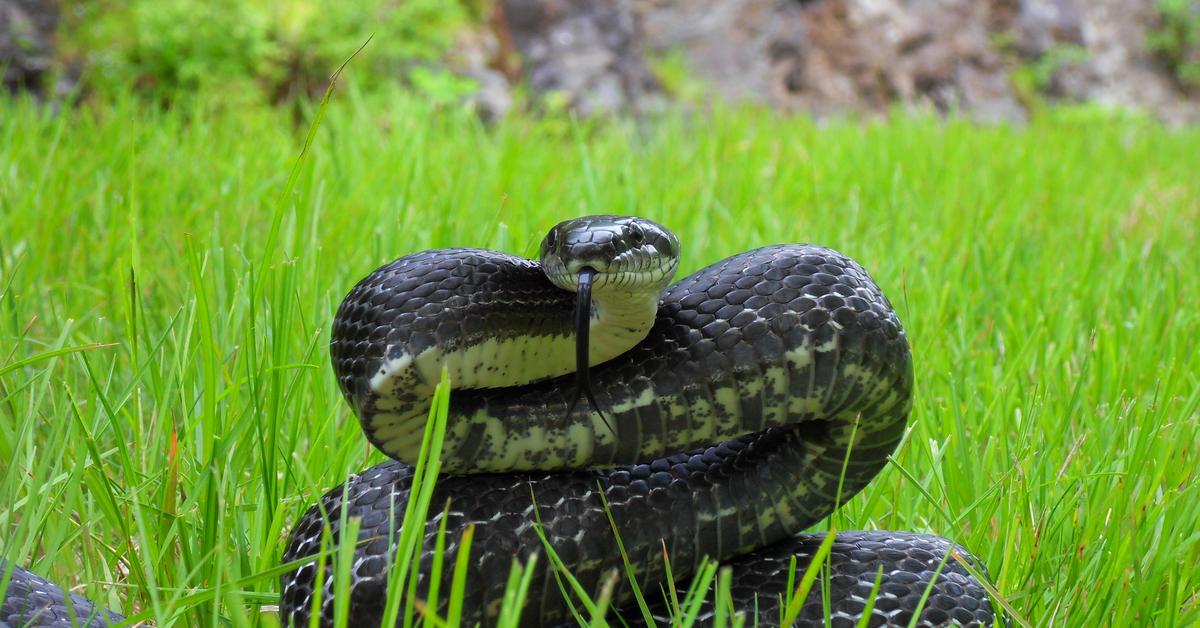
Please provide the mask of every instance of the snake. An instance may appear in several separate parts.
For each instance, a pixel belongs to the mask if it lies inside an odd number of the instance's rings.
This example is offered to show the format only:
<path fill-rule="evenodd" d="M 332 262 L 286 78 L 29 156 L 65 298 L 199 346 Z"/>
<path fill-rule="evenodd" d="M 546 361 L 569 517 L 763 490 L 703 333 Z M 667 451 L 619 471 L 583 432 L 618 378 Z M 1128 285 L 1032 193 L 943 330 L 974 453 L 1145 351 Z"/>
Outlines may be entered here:
<path fill-rule="evenodd" d="M 370 442 L 390 458 L 334 486 L 300 517 L 290 534 L 281 560 L 299 565 L 281 577 L 280 612 L 284 626 L 333 625 L 337 612 L 335 561 L 318 559 L 327 547 L 354 544 L 346 581 L 348 626 L 378 626 L 384 619 L 393 562 L 437 386 L 444 376 L 451 384 L 440 463 L 410 587 L 427 605 L 423 609 L 445 618 L 460 548 L 468 559 L 458 612 L 466 625 L 493 625 L 504 609 L 513 563 L 529 565 L 525 604 L 516 610 L 520 625 L 578 625 L 588 614 L 564 583 L 564 571 L 589 596 L 606 589 L 619 624 L 675 624 L 691 578 L 714 560 L 727 575 L 726 605 L 755 625 L 839 626 L 992 625 L 1004 620 L 994 609 L 984 564 L 964 547 L 936 535 L 881 530 L 805 533 L 861 491 L 885 467 L 907 430 L 915 381 L 910 346 L 895 309 L 863 266 L 840 252 L 813 244 L 779 244 L 735 254 L 672 283 L 681 260 L 679 238 L 658 222 L 635 216 L 598 215 L 564 220 L 546 233 L 538 261 L 486 249 L 450 248 L 415 252 L 377 268 L 351 289 L 334 315 L 329 352 L 339 387 Z M 0 624 L 20 625 L 30 610 L 51 613 L 86 600 L 27 594 L 38 577 L 17 568 L 0 616 Z M 713 594 L 690 610 L 698 626 L 719 621 Z M 791 599 L 810 564 L 820 571 L 804 600 Z M 119 617 L 78 606 L 99 627 Z M 432 569 L 437 553 L 447 567 Z"/>

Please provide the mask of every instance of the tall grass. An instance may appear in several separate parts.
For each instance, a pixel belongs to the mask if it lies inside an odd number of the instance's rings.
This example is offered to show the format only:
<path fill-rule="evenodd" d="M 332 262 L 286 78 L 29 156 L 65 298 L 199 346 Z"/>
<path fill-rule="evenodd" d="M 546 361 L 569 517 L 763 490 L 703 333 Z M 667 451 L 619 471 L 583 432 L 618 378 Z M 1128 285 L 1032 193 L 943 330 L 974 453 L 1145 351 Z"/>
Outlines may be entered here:
<path fill-rule="evenodd" d="M 382 458 L 366 441 L 337 391 L 325 357 L 330 317 L 345 291 L 374 267 L 401 254 L 436 246 L 482 246 L 530 255 L 548 226 L 568 216 L 602 212 L 642 214 L 674 228 L 684 244 L 683 273 L 758 244 L 814 241 L 840 249 L 869 268 L 896 305 L 913 343 L 918 385 L 910 435 L 888 469 L 820 529 L 884 528 L 938 532 L 969 547 L 987 562 L 1000 592 L 1036 625 L 1188 625 L 1200 621 L 1200 488 L 1200 272 L 1200 131 L 1168 131 L 1138 118 L 1052 112 L 1021 129 L 898 115 L 887 123 L 813 122 L 748 108 L 671 116 L 643 125 L 515 118 L 488 129 L 465 112 L 433 108 L 403 97 L 368 98 L 349 91 L 335 98 L 287 197 L 279 201 L 305 134 L 272 109 L 231 109 L 212 102 L 165 111 L 122 102 L 54 115 L 23 102 L 0 102 L 0 553 L 125 613 L 140 613 L 162 625 L 274 625 L 279 556 L 290 525 L 325 489 Z"/>

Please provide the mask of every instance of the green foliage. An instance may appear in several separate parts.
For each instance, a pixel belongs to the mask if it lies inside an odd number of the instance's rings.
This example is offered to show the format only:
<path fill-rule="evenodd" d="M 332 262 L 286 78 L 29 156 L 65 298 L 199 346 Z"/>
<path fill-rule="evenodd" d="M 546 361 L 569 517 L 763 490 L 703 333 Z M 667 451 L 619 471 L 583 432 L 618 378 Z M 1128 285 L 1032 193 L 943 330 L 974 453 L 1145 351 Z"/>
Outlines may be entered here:
<path fill-rule="evenodd" d="M 1078 46 L 1054 46 L 1035 59 L 1018 63 L 1010 73 L 1010 80 L 1018 100 L 1031 112 L 1039 112 L 1047 106 L 1047 94 L 1056 73 L 1067 64 L 1083 62 L 1087 59 L 1088 53 L 1086 49 Z"/>
<path fill-rule="evenodd" d="M 290 73 L 289 80 L 304 80 L 323 89 L 326 76 L 371 35 L 371 42 L 348 71 L 371 83 L 412 76 L 409 70 L 415 62 L 436 60 L 451 46 L 456 30 L 465 23 L 468 14 L 459 2 L 440 0 L 363 0 L 343 1 L 317 0 L 269 0 L 276 5 L 277 37 Z"/>
<path fill-rule="evenodd" d="M 674 50 L 663 54 L 651 56 L 648 60 L 651 71 L 662 87 L 663 91 L 678 102 L 697 103 L 704 101 L 706 96 L 712 90 L 697 75 L 689 63 L 684 53 L 680 50 Z"/>
<path fill-rule="evenodd" d="M 1059 45 L 1050 48 L 1043 54 L 1031 61 L 1023 64 L 1013 71 L 1013 80 L 1030 89 L 1043 94 L 1050 86 L 1055 74 L 1066 65 L 1083 62 L 1088 59 L 1088 52 L 1086 48 L 1074 45 Z"/>
<path fill-rule="evenodd" d="M 344 292 L 372 268 L 407 252 L 442 246 L 481 246 L 530 255 L 547 228 L 568 216 L 601 212 L 642 214 L 674 228 L 684 243 L 681 274 L 757 245 L 803 241 L 832 246 L 863 262 L 894 302 L 912 342 L 917 388 L 909 436 L 883 474 L 819 528 L 934 531 L 962 543 L 985 560 L 1001 594 L 1036 626 L 1196 625 L 1200 620 L 1200 450 L 1200 276 L 1195 270 L 1200 238 L 1200 130 L 1169 131 L 1143 119 L 1049 110 L 1021 128 L 897 115 L 886 123 L 813 122 L 748 108 L 667 117 L 639 127 L 512 116 L 486 128 L 473 115 L 389 90 L 363 95 L 352 87 L 334 99 L 291 188 L 288 175 L 305 139 L 274 107 L 208 107 L 188 99 L 167 110 L 130 100 L 51 113 L 25 102 L 0 101 L 0 554 L 109 605 L 166 626 L 274 625 L 282 541 L 300 513 L 349 474 L 385 459 L 366 440 L 331 376 L 327 354 L 329 323 Z"/>
<path fill-rule="evenodd" d="M 991 36 L 992 45 L 1007 59 L 1010 68 L 1009 79 L 1016 98 L 1030 112 L 1037 114 L 1044 110 L 1048 103 L 1047 95 L 1051 88 L 1056 74 L 1066 66 L 1087 61 L 1089 53 L 1085 47 L 1066 44 L 1055 44 L 1035 56 L 1024 54 L 1018 49 L 1015 32 L 1010 31 L 1000 31 Z"/>
<path fill-rule="evenodd" d="M 438 59 L 452 44 L 456 32 L 470 16 L 459 2 L 435 0 L 131 0 L 68 0 L 62 34 L 68 54 L 82 61 L 87 69 L 84 77 L 90 87 L 103 92 L 122 91 L 131 86 L 165 97 L 192 91 L 246 92 L 274 99 L 295 95 L 319 95 L 333 70 L 369 38 L 373 38 L 348 75 L 367 85 L 409 79 L 416 64 Z M 444 77 L 435 89 L 457 93 L 459 85 L 446 86 Z"/>
<path fill-rule="evenodd" d="M 1149 35 L 1147 45 L 1163 57 L 1179 81 L 1185 85 L 1200 86 L 1200 3 L 1195 0 L 1157 0 L 1157 8 L 1160 20 L 1160 27 Z"/>

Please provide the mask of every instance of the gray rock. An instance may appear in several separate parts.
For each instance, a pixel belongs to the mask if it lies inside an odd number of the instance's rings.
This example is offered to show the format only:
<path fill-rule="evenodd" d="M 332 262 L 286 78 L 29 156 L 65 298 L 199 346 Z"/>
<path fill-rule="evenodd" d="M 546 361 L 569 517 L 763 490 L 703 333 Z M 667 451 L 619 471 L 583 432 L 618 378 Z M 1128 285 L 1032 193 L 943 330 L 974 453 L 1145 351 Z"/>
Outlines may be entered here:
<path fill-rule="evenodd" d="M 760 101 L 787 110 L 803 110 L 821 115 L 844 110 L 883 113 L 895 102 L 942 111 L 960 111 L 982 120 L 1021 120 L 1027 113 L 1013 90 L 1011 74 L 1018 64 L 1037 64 L 1050 74 L 1044 88 L 1049 98 L 1145 109 L 1172 123 L 1197 119 L 1198 103 L 1145 47 L 1146 38 L 1157 22 L 1155 0 L 781 0 L 638 0 L 635 11 L 642 22 L 643 46 L 653 53 L 682 50 L 696 73 L 726 99 Z"/>
<path fill-rule="evenodd" d="M 1019 0 L 1019 12 L 1013 25 L 1015 31 L 1017 51 L 1027 58 L 1035 58 L 1048 53 L 1057 46 L 1080 46 L 1084 44 L 1082 13 L 1074 0 Z"/>
<path fill-rule="evenodd" d="M 807 44 L 803 14 L 799 3 L 755 0 L 714 0 L 666 1 L 639 1 L 637 11 L 646 50 L 659 55 L 682 51 L 691 69 L 712 86 L 715 92 L 725 99 L 783 103 L 793 88 L 801 87 L 807 79 L 805 63 Z"/>
<path fill-rule="evenodd" d="M 477 85 L 475 92 L 468 99 L 482 119 L 489 122 L 503 118 L 513 106 L 512 81 L 517 78 L 516 70 L 510 67 L 509 57 L 513 54 L 506 43 L 507 31 L 499 30 L 496 21 L 501 15 L 498 9 L 493 14 L 493 23 L 486 29 L 477 29 L 462 33 L 448 61 L 452 69 L 462 75 L 473 79 Z"/>
<path fill-rule="evenodd" d="M 0 0 L 0 67 L 3 71 L 3 85 L 10 90 L 29 89 L 37 91 L 44 89 L 44 82 L 53 62 L 53 34 L 57 25 L 59 13 L 57 3 L 46 0 Z"/>
<path fill-rule="evenodd" d="M 1163 63 L 1147 49 L 1146 40 L 1152 29 L 1157 27 L 1158 19 L 1153 0 L 1088 0 L 1081 3 L 1083 42 L 1088 52 L 1090 69 L 1094 76 L 1078 88 L 1080 99 L 1121 107 L 1135 107 L 1153 112 L 1165 121 L 1176 124 L 1200 120 L 1200 100 L 1193 98 L 1174 79 Z"/>
<path fill-rule="evenodd" d="M 988 4 L 966 0 L 911 1 L 895 0 L 835 0 L 813 1 L 698 0 L 691 2 L 640 2 L 646 49 L 661 52 L 679 49 L 685 51 L 694 69 L 726 99 L 763 101 L 786 110 L 805 110 L 821 115 L 841 111 L 885 112 L 896 101 L 947 111 L 961 110 L 984 119 L 1021 119 L 1025 114 L 1012 92 L 1002 58 L 992 48 Z"/>
<path fill-rule="evenodd" d="M 586 0 L 506 0 L 502 3 L 503 17 L 513 41 L 520 54 L 523 73 L 531 88 L 538 93 L 558 93 L 564 96 L 572 108 L 583 116 L 599 112 L 640 111 L 659 90 L 641 52 L 636 22 L 629 0 L 608 0 L 597 2 Z"/>

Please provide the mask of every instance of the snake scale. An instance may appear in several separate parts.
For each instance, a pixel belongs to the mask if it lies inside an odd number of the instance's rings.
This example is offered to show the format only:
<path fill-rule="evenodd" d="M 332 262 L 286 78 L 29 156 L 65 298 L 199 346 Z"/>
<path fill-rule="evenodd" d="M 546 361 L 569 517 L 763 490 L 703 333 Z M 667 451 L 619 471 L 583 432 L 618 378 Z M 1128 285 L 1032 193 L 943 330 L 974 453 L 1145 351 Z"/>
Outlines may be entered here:
<path fill-rule="evenodd" d="M 350 581 L 350 626 L 377 626 L 384 611 L 391 549 L 408 496 L 433 390 L 444 367 L 453 384 L 441 470 L 425 527 L 417 594 L 428 592 L 434 536 L 445 525 L 446 565 L 453 565 L 463 530 L 475 526 L 462 614 L 465 624 L 490 625 L 498 617 L 512 561 L 539 554 L 521 618 L 522 625 L 570 624 L 574 617 L 549 565 L 536 525 L 583 589 L 593 594 L 613 570 L 625 574 L 614 526 L 657 624 L 673 621 L 662 591 L 674 585 L 682 592 L 705 556 L 732 568 L 731 603 L 755 625 L 779 625 L 782 601 L 812 559 L 824 535 L 800 534 L 860 491 L 879 472 L 904 435 L 914 378 L 908 341 L 889 302 L 863 267 L 844 255 L 817 245 L 773 245 L 734 255 L 670 284 L 679 260 L 679 241 L 666 228 L 640 217 L 592 216 L 560 222 L 543 240 L 541 262 L 481 249 L 438 249 L 405 256 L 374 271 L 349 292 L 334 318 L 331 354 L 338 383 L 371 442 L 394 459 L 365 470 L 328 492 L 294 526 L 282 560 L 294 561 L 319 553 L 323 531 L 340 543 L 341 521 L 352 516 L 360 521 Z M 984 567 L 964 549 L 941 537 L 901 532 L 840 532 L 832 544 L 826 570 L 803 603 L 797 626 L 909 625 L 918 609 L 917 625 L 991 625 L 996 619 L 986 589 L 962 564 Z M 334 611 L 332 566 L 320 575 L 315 560 L 282 577 L 280 612 L 286 625 L 332 624 Z M 44 617 L 81 600 L 37 604 L 24 592 L 37 577 L 18 569 L 0 617 L 15 626 L 40 608 Z M 628 625 L 645 623 L 627 578 L 621 577 L 612 604 Z M 711 594 L 698 615 L 702 624 L 713 620 Z M 453 570 L 446 568 L 439 584 L 443 606 Z M 667 582 L 664 551 L 676 580 Z M 93 626 L 114 619 L 98 615 Z"/>

